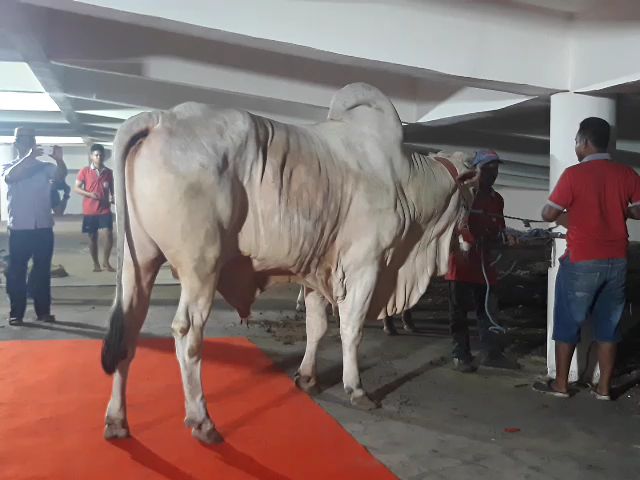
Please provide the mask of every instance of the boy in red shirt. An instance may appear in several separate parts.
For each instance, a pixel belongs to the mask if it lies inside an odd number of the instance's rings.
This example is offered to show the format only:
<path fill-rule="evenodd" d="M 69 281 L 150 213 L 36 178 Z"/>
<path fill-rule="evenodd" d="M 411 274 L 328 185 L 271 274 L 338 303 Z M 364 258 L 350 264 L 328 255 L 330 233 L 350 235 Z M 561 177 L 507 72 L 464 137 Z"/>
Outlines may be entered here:
<path fill-rule="evenodd" d="M 453 360 L 455 369 L 465 373 L 474 372 L 477 368 L 471 355 L 467 317 L 468 311 L 475 309 L 483 355 L 482 363 L 486 366 L 516 369 L 520 367 L 517 363 L 505 357 L 499 344 L 496 334 L 490 330 L 491 324 L 485 306 L 487 288 L 484 273 L 486 273 L 490 286 L 496 285 L 497 277 L 496 270 L 490 264 L 490 249 L 498 244 L 500 236 L 505 230 L 503 215 L 504 201 L 501 195 L 493 189 L 499 170 L 500 159 L 496 152 L 488 150 L 476 152 L 472 165 L 480 169 L 479 186 L 468 221 L 468 228 L 459 233 L 470 246 L 470 251 L 452 253 L 449 260 L 449 270 L 445 277 L 449 282 L 449 312 L 450 328 L 453 340 Z M 489 311 L 495 311 L 496 297 L 490 296 Z M 515 240 L 509 236 L 509 243 L 514 244 Z M 482 259 L 485 267 L 483 273 Z"/>
<path fill-rule="evenodd" d="M 541 215 L 545 221 L 557 223 L 567 227 L 567 251 L 561 259 L 556 281 L 555 294 L 553 338 L 555 342 L 556 378 L 547 382 L 538 382 L 533 386 L 535 390 L 563 398 L 569 398 L 568 379 L 571 360 L 576 346 L 580 339 L 580 328 L 590 315 L 594 322 L 595 339 L 598 344 L 598 359 L 600 370 L 600 382 L 591 392 L 600 400 L 610 400 L 610 384 L 614 366 L 617 343 L 620 339 L 618 327 L 625 304 L 628 236 L 626 218 L 640 219 L 640 177 L 629 167 L 613 162 L 607 152 L 610 134 L 610 125 L 603 119 L 591 117 L 581 121 L 575 141 L 575 150 L 579 163 L 564 170 Z"/>
<path fill-rule="evenodd" d="M 75 191 L 84 197 L 83 202 L 83 216 L 82 232 L 88 234 L 90 241 L 90 251 L 94 266 L 94 273 L 102 270 L 98 257 L 98 231 L 104 243 L 104 251 L 102 267 L 111 272 L 115 271 L 111 265 L 109 260 L 113 244 L 113 221 L 111 209 L 111 203 L 113 203 L 113 171 L 104 166 L 105 156 L 104 146 L 95 143 L 90 149 L 90 165 L 80 170 L 77 177 Z"/>

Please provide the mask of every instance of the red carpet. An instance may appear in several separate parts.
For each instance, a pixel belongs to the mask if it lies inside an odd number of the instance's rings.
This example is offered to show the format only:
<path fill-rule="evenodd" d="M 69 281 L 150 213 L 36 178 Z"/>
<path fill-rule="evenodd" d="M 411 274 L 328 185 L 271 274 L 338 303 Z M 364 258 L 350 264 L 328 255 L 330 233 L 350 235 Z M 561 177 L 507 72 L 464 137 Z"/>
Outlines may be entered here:
<path fill-rule="evenodd" d="M 205 341 L 203 377 L 210 412 L 226 443 L 209 447 L 198 443 L 183 425 L 184 406 L 178 366 L 171 339 L 144 341 L 139 349 L 130 374 L 128 413 L 133 438 L 109 443 L 102 438 L 103 415 L 109 397 L 111 381 L 100 369 L 100 344 L 95 341 L 44 341 L 0 342 L 0 478 L 14 480 L 33 479 L 96 480 L 162 479 L 183 480 L 208 479 L 264 479 L 268 480 L 309 479 L 391 479 L 396 478 L 308 397 L 297 390 L 290 379 L 276 368 L 256 346 L 244 339 L 218 339 Z"/>

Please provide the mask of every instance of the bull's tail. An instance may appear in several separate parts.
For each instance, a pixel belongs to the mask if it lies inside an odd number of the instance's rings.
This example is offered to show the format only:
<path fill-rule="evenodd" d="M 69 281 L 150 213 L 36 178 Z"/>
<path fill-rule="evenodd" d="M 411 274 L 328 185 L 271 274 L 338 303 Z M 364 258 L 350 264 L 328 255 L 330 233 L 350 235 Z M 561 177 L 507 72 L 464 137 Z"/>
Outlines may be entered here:
<path fill-rule="evenodd" d="M 103 342 L 101 358 L 103 370 L 108 374 L 114 373 L 120 361 L 124 360 L 127 356 L 125 313 L 123 307 L 123 287 L 122 282 L 124 253 L 125 255 L 125 241 L 129 242 L 130 249 L 133 251 L 129 224 L 126 193 L 125 172 L 125 166 L 127 158 L 131 150 L 138 142 L 142 141 L 159 122 L 159 112 L 150 112 L 137 115 L 126 121 L 119 129 L 115 138 L 113 152 L 114 152 L 116 216 L 117 240 L 117 251 L 118 259 L 117 264 L 116 287 L 115 297 L 110 316 L 108 331 Z"/>

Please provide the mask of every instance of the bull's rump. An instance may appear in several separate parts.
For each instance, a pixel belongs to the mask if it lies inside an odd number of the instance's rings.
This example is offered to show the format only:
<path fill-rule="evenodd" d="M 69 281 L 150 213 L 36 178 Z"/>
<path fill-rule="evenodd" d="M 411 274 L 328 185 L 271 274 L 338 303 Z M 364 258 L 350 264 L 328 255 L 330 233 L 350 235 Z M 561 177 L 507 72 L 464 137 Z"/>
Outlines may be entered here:
<path fill-rule="evenodd" d="M 390 174 L 372 166 L 383 155 L 375 140 L 367 142 L 347 124 L 331 122 L 309 127 L 287 125 L 238 111 L 217 109 L 201 105 L 187 104 L 164 114 L 158 126 L 151 131 L 131 168 L 154 172 L 152 176 L 146 175 L 145 186 L 140 186 L 128 174 L 130 189 L 139 190 L 139 198 L 145 201 L 154 196 L 156 202 L 166 204 L 155 209 L 157 214 L 168 211 L 173 220 L 188 219 L 190 224 L 171 232 L 179 236 L 208 228 L 224 229 L 227 248 L 252 258 L 257 269 L 277 269 L 303 274 L 318 268 L 335 249 L 335 243 L 346 224 L 359 225 L 351 234 L 368 236 L 375 235 L 377 229 L 370 224 L 384 213 L 393 214 L 396 187 Z"/>

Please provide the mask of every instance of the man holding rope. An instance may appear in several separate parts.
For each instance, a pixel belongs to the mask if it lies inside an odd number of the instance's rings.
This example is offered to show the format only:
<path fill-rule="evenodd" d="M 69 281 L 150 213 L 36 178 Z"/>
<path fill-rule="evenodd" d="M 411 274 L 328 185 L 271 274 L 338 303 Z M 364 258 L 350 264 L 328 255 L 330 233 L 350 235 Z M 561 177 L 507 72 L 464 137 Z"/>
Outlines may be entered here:
<path fill-rule="evenodd" d="M 471 246 L 469 251 L 452 253 L 449 264 L 449 270 L 445 278 L 449 283 L 449 313 L 450 329 L 453 340 L 453 367 L 460 372 L 469 373 L 476 371 L 477 367 L 471 354 L 467 316 L 468 311 L 475 309 L 482 351 L 481 364 L 489 367 L 515 369 L 520 368 L 519 364 L 505 356 L 499 341 L 497 332 L 492 328 L 492 318 L 495 314 L 497 302 L 496 297 L 487 291 L 497 282 L 497 272 L 490 263 L 489 254 L 490 250 L 502 243 L 504 237 L 509 245 L 515 244 L 515 238 L 511 236 L 504 236 L 505 226 L 503 215 L 504 201 L 501 195 L 493 189 L 499 170 L 500 158 L 493 150 L 477 151 L 472 164 L 480 170 L 479 189 L 472 207 L 467 228 L 460 232 L 463 238 Z"/>

